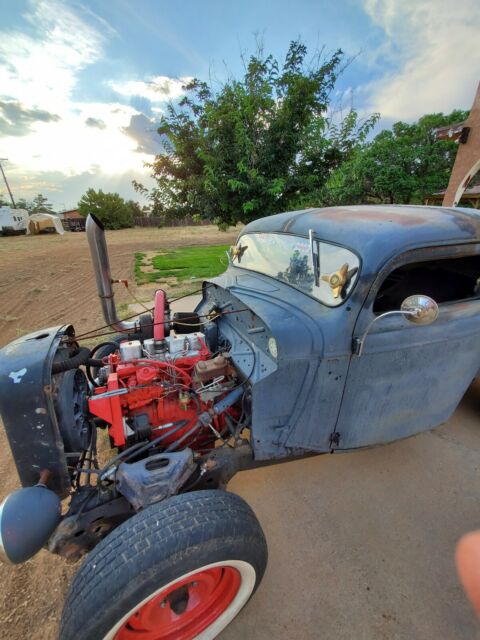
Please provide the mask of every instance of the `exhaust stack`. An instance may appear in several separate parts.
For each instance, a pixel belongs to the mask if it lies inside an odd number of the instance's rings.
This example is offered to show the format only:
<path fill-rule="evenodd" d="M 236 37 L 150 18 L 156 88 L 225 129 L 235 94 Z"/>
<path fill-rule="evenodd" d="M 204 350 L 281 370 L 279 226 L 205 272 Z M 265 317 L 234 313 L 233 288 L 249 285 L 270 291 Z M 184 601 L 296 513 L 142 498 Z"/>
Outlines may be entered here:
<path fill-rule="evenodd" d="M 100 299 L 103 315 L 107 324 L 116 330 L 123 332 L 134 332 L 138 331 L 138 326 L 136 321 L 123 321 L 119 320 L 114 300 L 114 295 L 108 254 L 103 225 L 93 214 L 89 214 L 86 223 L 86 234 L 88 239 L 97 285 L 98 294 Z"/>

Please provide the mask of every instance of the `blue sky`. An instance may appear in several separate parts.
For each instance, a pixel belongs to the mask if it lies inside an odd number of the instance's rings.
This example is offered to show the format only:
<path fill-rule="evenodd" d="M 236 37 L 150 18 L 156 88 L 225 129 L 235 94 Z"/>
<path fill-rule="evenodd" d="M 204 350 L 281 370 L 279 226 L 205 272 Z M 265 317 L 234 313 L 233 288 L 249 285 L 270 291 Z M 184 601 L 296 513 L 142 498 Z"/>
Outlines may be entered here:
<path fill-rule="evenodd" d="M 73 207 L 87 187 L 116 191 L 125 197 L 136 197 L 131 186 L 132 177 L 149 184 L 149 173 L 143 166 L 160 150 L 155 127 L 168 101 L 181 97 L 183 78 L 195 77 L 220 83 L 228 76 L 242 74 L 241 52 L 253 52 L 257 38 L 263 41 L 265 50 L 282 59 L 291 40 L 300 37 L 311 51 L 324 46 L 327 53 L 341 47 L 353 61 L 339 80 L 335 100 L 347 109 L 352 103 L 364 116 L 377 110 L 382 114 L 381 127 L 400 119 L 410 121 L 427 112 L 470 107 L 480 75 L 480 3 L 476 0 L 338 0 L 334 2 L 306 0 L 245 0 L 240 3 L 217 0 L 171 2 L 164 0 L 62 0 L 0 0 L 0 153 L 16 196 L 30 198 L 42 191 L 58 209 Z"/>

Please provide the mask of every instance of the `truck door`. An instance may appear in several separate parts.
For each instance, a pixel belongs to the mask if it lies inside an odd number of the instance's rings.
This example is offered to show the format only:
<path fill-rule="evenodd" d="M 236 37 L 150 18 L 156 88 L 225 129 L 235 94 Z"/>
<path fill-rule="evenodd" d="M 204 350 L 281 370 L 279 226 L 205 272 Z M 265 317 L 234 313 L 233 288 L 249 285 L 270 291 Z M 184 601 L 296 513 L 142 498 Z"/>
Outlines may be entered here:
<path fill-rule="evenodd" d="M 399 315 L 380 319 L 374 324 L 365 341 L 362 356 L 352 355 L 334 440 L 338 449 L 350 449 L 394 441 L 440 425 L 451 416 L 480 367 L 480 247 L 475 244 L 461 247 L 432 249 L 410 252 L 391 263 L 378 277 L 357 320 L 354 332 L 354 341 L 360 337 L 373 318 L 384 312 L 399 309 L 402 301 L 409 295 L 420 294 L 430 295 L 439 305 L 439 316 L 433 324 L 426 326 L 415 325 Z"/>

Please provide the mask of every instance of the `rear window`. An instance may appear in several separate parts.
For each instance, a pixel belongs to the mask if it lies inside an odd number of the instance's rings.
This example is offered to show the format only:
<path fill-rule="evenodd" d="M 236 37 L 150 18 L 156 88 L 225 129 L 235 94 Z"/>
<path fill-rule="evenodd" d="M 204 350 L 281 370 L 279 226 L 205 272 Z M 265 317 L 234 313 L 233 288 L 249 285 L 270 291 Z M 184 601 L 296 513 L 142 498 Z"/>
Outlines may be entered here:
<path fill-rule="evenodd" d="M 360 265 L 359 257 L 348 249 L 314 238 L 314 253 L 318 253 L 318 284 L 315 283 L 315 276 L 312 259 L 312 249 L 308 238 L 288 234 L 270 233 L 253 233 L 242 235 L 232 253 L 233 264 L 242 268 L 258 272 L 279 280 L 315 298 L 327 306 L 338 306 L 344 302 L 353 289 L 358 278 Z"/>

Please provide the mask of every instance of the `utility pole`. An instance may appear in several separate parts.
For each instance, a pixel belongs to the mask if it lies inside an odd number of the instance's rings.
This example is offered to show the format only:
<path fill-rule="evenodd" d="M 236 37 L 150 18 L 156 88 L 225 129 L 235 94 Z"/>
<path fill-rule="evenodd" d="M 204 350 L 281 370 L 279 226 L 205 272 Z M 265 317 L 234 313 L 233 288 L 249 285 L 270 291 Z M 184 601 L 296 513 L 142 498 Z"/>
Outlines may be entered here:
<path fill-rule="evenodd" d="M 4 171 L 1 162 L 7 160 L 7 158 L 0 158 L 0 169 L 11 200 L 14 210 L 16 207 L 16 205 L 10 188 Z"/>

